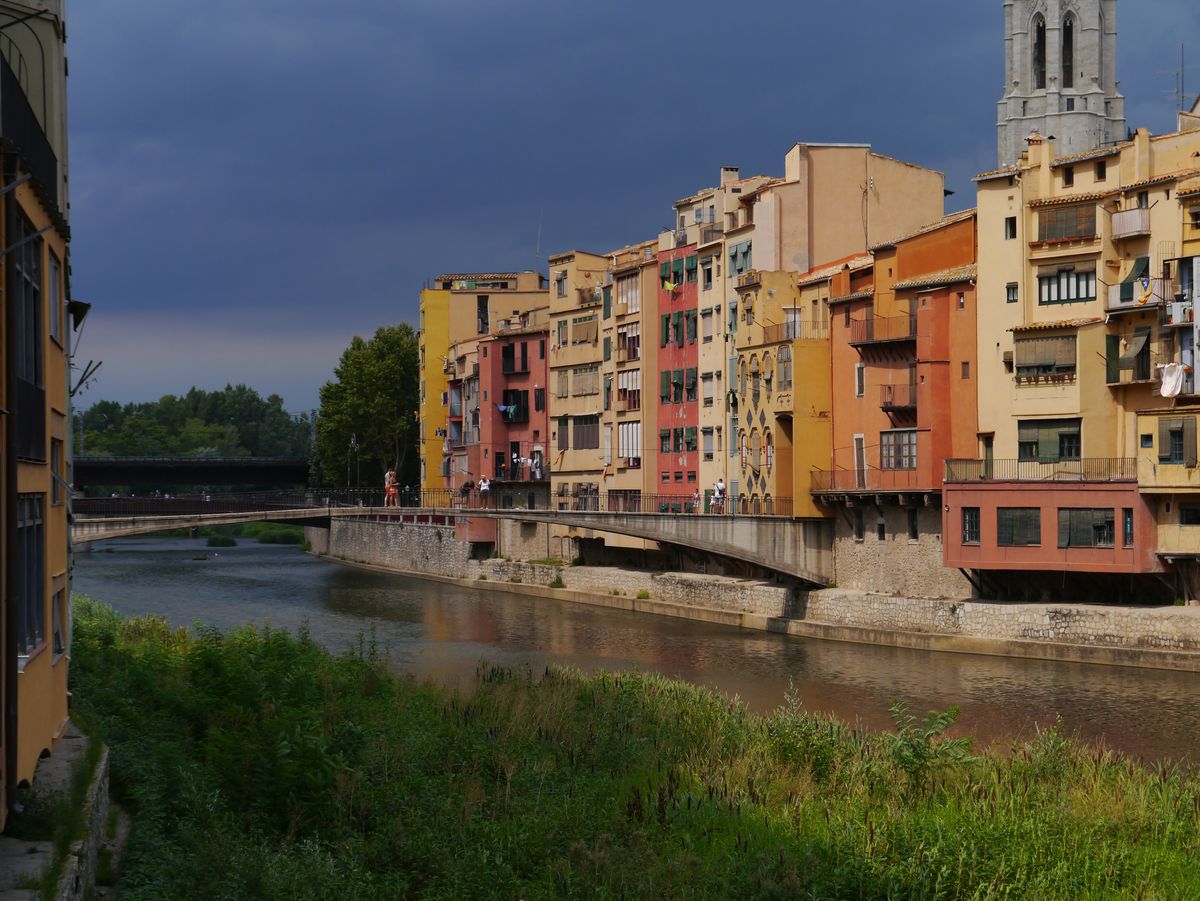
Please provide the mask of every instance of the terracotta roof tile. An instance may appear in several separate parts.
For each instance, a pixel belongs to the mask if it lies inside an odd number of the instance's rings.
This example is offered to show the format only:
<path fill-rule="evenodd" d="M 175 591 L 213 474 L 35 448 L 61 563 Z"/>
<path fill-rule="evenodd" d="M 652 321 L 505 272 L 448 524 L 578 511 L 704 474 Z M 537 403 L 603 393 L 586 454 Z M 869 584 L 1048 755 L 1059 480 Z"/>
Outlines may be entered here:
<path fill-rule="evenodd" d="M 1017 175 L 1020 171 L 1018 166 L 1011 166 L 1003 168 L 989 171 L 978 174 L 972 180 L 976 182 L 984 181 L 1003 177 Z"/>
<path fill-rule="evenodd" d="M 874 288 L 832 298 L 828 301 L 830 305 L 833 305 L 860 299 L 866 299 L 874 296 Z"/>
<path fill-rule="evenodd" d="M 1107 191 L 1087 192 L 1077 194 L 1059 195 L 1031 200 L 1028 204 L 1030 208 L 1036 208 L 1067 205 L 1099 201 L 1118 193 L 1119 189 Z"/>
<path fill-rule="evenodd" d="M 929 287 L 943 286 L 977 278 L 977 268 L 975 264 L 969 264 L 922 275 L 898 282 L 893 286 L 894 290 L 902 290 Z"/>
<path fill-rule="evenodd" d="M 1063 320 L 1033 323 L 1015 326 L 1010 330 L 1015 333 L 1020 332 L 1072 329 L 1103 322 L 1103 318 L 1097 317 Z"/>
<path fill-rule="evenodd" d="M 1192 168 L 1186 168 L 1168 172 L 1146 179 L 1126 185 L 1122 186 L 1120 190 L 1125 191 L 1135 190 L 1141 188 L 1161 183 L 1177 180 L 1186 179 L 1196 175 L 1200 174 L 1200 169 Z"/>
<path fill-rule="evenodd" d="M 1103 148 L 1098 148 L 1056 158 L 1050 162 L 1051 169 L 1072 163 L 1077 162 L 1103 158 L 1119 154 L 1124 147 L 1132 146 L 1130 142 L 1123 143 Z"/>
<path fill-rule="evenodd" d="M 812 270 L 799 276 L 797 282 L 797 286 L 807 286 L 827 280 L 844 269 L 848 268 L 852 270 L 858 269 L 873 264 L 874 258 L 870 255 L 862 255 Z"/>
<path fill-rule="evenodd" d="M 875 245 L 869 250 L 892 247 L 901 242 L 939 229 L 976 216 L 976 207 L 959 212 L 944 217 L 910 233 L 901 236 L 889 241 Z"/>

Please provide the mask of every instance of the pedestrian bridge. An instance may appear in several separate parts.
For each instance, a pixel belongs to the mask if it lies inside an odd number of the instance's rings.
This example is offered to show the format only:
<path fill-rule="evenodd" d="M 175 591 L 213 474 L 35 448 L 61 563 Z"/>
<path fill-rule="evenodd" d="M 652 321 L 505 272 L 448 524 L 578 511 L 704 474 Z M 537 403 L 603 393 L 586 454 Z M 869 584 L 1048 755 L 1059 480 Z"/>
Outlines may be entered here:
<path fill-rule="evenodd" d="M 833 523 L 828 520 L 800 520 L 782 516 L 729 513 L 670 513 L 591 509 L 559 510 L 517 509 L 489 509 L 461 506 L 449 495 L 438 491 L 400 508 L 382 506 L 379 492 L 301 492 L 284 494 L 195 496 L 184 498 L 122 498 L 76 499 L 72 507 L 72 538 L 75 544 L 184 528 L 266 521 L 328 528 L 333 520 L 355 518 L 433 525 L 452 524 L 468 516 L 558 525 L 618 534 L 726 557 L 794 577 L 817 586 L 833 583 Z"/>

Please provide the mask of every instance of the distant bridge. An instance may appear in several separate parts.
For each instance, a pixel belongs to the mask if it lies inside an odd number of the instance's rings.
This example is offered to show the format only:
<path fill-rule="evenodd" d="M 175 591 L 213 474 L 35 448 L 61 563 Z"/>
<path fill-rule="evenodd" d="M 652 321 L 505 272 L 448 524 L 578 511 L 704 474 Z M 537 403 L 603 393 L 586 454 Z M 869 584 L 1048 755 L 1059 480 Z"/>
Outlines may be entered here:
<path fill-rule="evenodd" d="M 117 456 L 79 456 L 74 459 L 73 478 L 76 486 L 97 485 L 141 486 L 200 485 L 302 486 L 307 484 L 309 476 L 309 463 L 307 459 L 275 457 Z"/>
<path fill-rule="evenodd" d="M 785 574 L 815 585 L 828 585 L 833 581 L 832 522 L 825 520 L 796 520 L 786 516 L 659 512 L 658 498 L 647 498 L 644 508 L 653 511 L 584 509 L 578 510 L 495 509 L 461 505 L 463 500 L 444 492 L 414 493 L 403 507 L 382 507 L 382 494 L 377 489 L 273 494 L 191 496 L 183 498 L 79 498 L 73 504 L 72 540 L 87 542 L 181 528 L 262 521 L 328 527 L 334 519 L 366 517 L 377 520 L 451 525 L 464 516 L 561 525 L 629 536 L 714 554 Z M 622 498 L 619 505 L 629 507 L 628 499 Z"/>

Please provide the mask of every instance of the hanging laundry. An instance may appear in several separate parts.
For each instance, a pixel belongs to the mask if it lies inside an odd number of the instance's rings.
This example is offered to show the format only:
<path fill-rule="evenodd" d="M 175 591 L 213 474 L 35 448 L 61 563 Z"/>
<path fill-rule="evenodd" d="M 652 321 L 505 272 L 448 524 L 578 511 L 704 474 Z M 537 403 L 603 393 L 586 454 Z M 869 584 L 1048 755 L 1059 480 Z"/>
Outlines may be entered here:
<path fill-rule="evenodd" d="M 1184 379 L 1184 367 L 1176 362 L 1168 364 L 1159 364 L 1161 382 L 1160 393 L 1162 397 L 1172 398 L 1178 396 L 1182 390 Z"/>

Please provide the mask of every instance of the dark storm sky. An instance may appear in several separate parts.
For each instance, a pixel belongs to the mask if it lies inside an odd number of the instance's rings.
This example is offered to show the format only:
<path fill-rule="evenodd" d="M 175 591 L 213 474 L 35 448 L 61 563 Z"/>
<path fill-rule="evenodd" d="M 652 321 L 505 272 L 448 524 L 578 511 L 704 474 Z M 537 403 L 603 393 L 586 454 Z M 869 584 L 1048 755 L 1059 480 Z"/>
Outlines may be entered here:
<path fill-rule="evenodd" d="M 547 253 L 577 247 L 601 251 L 652 236 L 671 221 L 672 200 L 715 182 L 721 164 L 741 165 L 743 173 L 782 174 L 783 154 L 796 140 L 868 142 L 880 152 L 946 172 L 951 211 L 973 205 L 972 175 L 995 165 L 995 110 L 1003 82 L 1001 0 L 926 0 L 920 3 L 655 0 L 581 3 L 571 0 L 361 0 L 353 4 L 287 0 L 217 0 L 204 4 L 174 0 L 74 0 L 69 9 L 71 168 L 74 294 L 95 304 L 78 355 L 105 361 L 98 380 L 79 400 L 150 400 L 167 393 L 240 382 L 283 395 L 290 410 L 309 409 L 351 336 L 415 317 L 422 281 L 441 271 L 544 268 Z M 1119 5 L 1119 70 L 1130 125 L 1171 131 L 1181 39 L 1200 64 L 1200 4 L 1193 0 L 1126 0 Z M 1189 94 L 1200 92 L 1200 66 L 1188 66 Z"/>

